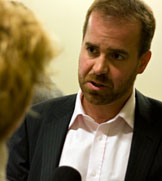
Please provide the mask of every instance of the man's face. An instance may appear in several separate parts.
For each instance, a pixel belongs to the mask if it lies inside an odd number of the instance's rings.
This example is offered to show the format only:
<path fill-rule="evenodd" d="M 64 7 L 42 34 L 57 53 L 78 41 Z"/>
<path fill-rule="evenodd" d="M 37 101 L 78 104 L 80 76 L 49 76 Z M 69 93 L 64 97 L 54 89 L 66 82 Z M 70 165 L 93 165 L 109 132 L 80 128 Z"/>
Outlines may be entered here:
<path fill-rule="evenodd" d="M 93 104 L 100 105 L 109 104 L 123 97 L 129 97 L 132 91 L 133 85 L 137 74 L 142 72 L 141 67 L 141 61 L 138 55 L 138 51 L 140 35 L 141 27 L 140 23 L 136 21 L 130 22 L 123 21 L 119 19 L 112 17 L 105 17 L 100 13 L 96 12 L 92 12 L 90 17 L 85 36 L 83 40 L 82 45 L 79 62 L 79 80 L 80 86 L 85 97 L 87 101 Z"/>

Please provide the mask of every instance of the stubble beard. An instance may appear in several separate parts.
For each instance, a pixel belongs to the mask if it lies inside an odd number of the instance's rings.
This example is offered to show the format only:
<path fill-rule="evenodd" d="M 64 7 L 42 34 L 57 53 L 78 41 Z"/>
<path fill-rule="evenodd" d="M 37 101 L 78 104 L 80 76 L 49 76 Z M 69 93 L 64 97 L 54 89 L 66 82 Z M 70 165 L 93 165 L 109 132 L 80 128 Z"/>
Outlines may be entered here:
<path fill-rule="evenodd" d="M 89 103 L 96 105 L 103 105 L 110 104 L 118 100 L 128 94 L 129 95 L 132 90 L 136 77 L 137 73 L 135 72 L 129 77 L 130 78 L 124 81 L 121 81 L 117 88 L 116 88 L 111 80 L 107 80 L 108 83 L 106 84 L 108 85 L 106 89 L 105 90 L 100 92 L 101 91 L 96 91 L 88 88 L 87 85 L 87 80 L 90 78 L 83 77 L 79 75 L 79 81 L 80 87 L 82 91 L 84 96 Z"/>

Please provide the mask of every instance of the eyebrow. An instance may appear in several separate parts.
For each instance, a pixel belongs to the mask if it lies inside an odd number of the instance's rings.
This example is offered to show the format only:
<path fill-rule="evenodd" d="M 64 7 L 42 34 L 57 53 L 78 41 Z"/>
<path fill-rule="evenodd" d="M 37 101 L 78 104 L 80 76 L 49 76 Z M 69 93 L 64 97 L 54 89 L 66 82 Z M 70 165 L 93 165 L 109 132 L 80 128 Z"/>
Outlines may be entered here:
<path fill-rule="evenodd" d="M 127 56 L 129 55 L 127 51 L 122 49 L 108 48 L 108 51 L 112 52 L 116 52 Z"/>
<path fill-rule="evenodd" d="M 96 48 L 98 48 L 100 47 L 95 44 L 88 42 L 86 42 L 85 44 L 88 48 L 88 46 L 92 46 Z"/>

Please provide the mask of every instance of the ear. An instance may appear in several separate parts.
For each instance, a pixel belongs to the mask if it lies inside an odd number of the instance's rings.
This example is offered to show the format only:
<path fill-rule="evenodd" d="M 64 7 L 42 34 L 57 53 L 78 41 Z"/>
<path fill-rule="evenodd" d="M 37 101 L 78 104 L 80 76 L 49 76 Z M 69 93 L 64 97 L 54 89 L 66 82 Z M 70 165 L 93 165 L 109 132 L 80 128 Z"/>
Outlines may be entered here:
<path fill-rule="evenodd" d="M 144 71 L 147 65 L 148 64 L 151 57 L 151 51 L 148 51 L 141 56 L 139 61 L 141 61 L 139 63 L 138 74 L 142 74 Z"/>

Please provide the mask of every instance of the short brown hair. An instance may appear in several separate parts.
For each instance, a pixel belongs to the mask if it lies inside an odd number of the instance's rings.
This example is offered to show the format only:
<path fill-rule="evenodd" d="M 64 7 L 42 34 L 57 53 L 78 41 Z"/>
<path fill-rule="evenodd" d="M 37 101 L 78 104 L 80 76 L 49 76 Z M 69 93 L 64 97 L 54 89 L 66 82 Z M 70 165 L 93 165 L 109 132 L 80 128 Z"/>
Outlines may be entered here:
<path fill-rule="evenodd" d="M 52 45 L 42 27 L 32 12 L 21 3 L 14 1 L 7 1 L 1 0 L 0 3 L 0 140 L 5 138 L 14 127 L 16 127 L 17 123 L 22 117 L 26 111 L 31 101 L 33 88 L 35 84 L 39 81 L 39 77 L 45 72 L 45 65 L 52 59 L 53 55 L 53 49 Z"/>
<path fill-rule="evenodd" d="M 102 13 L 105 15 L 117 17 L 124 19 L 128 21 L 130 20 L 130 21 L 134 19 L 140 21 L 140 22 L 142 26 L 140 41 L 139 52 L 139 56 L 140 56 L 144 53 L 150 49 L 152 39 L 154 34 L 155 28 L 155 19 L 152 11 L 143 1 L 139 0 L 95 0 L 89 8 L 87 13 L 83 29 L 83 39 L 84 37 L 86 32 L 89 19 L 90 16 L 93 11 L 97 11 Z"/>

